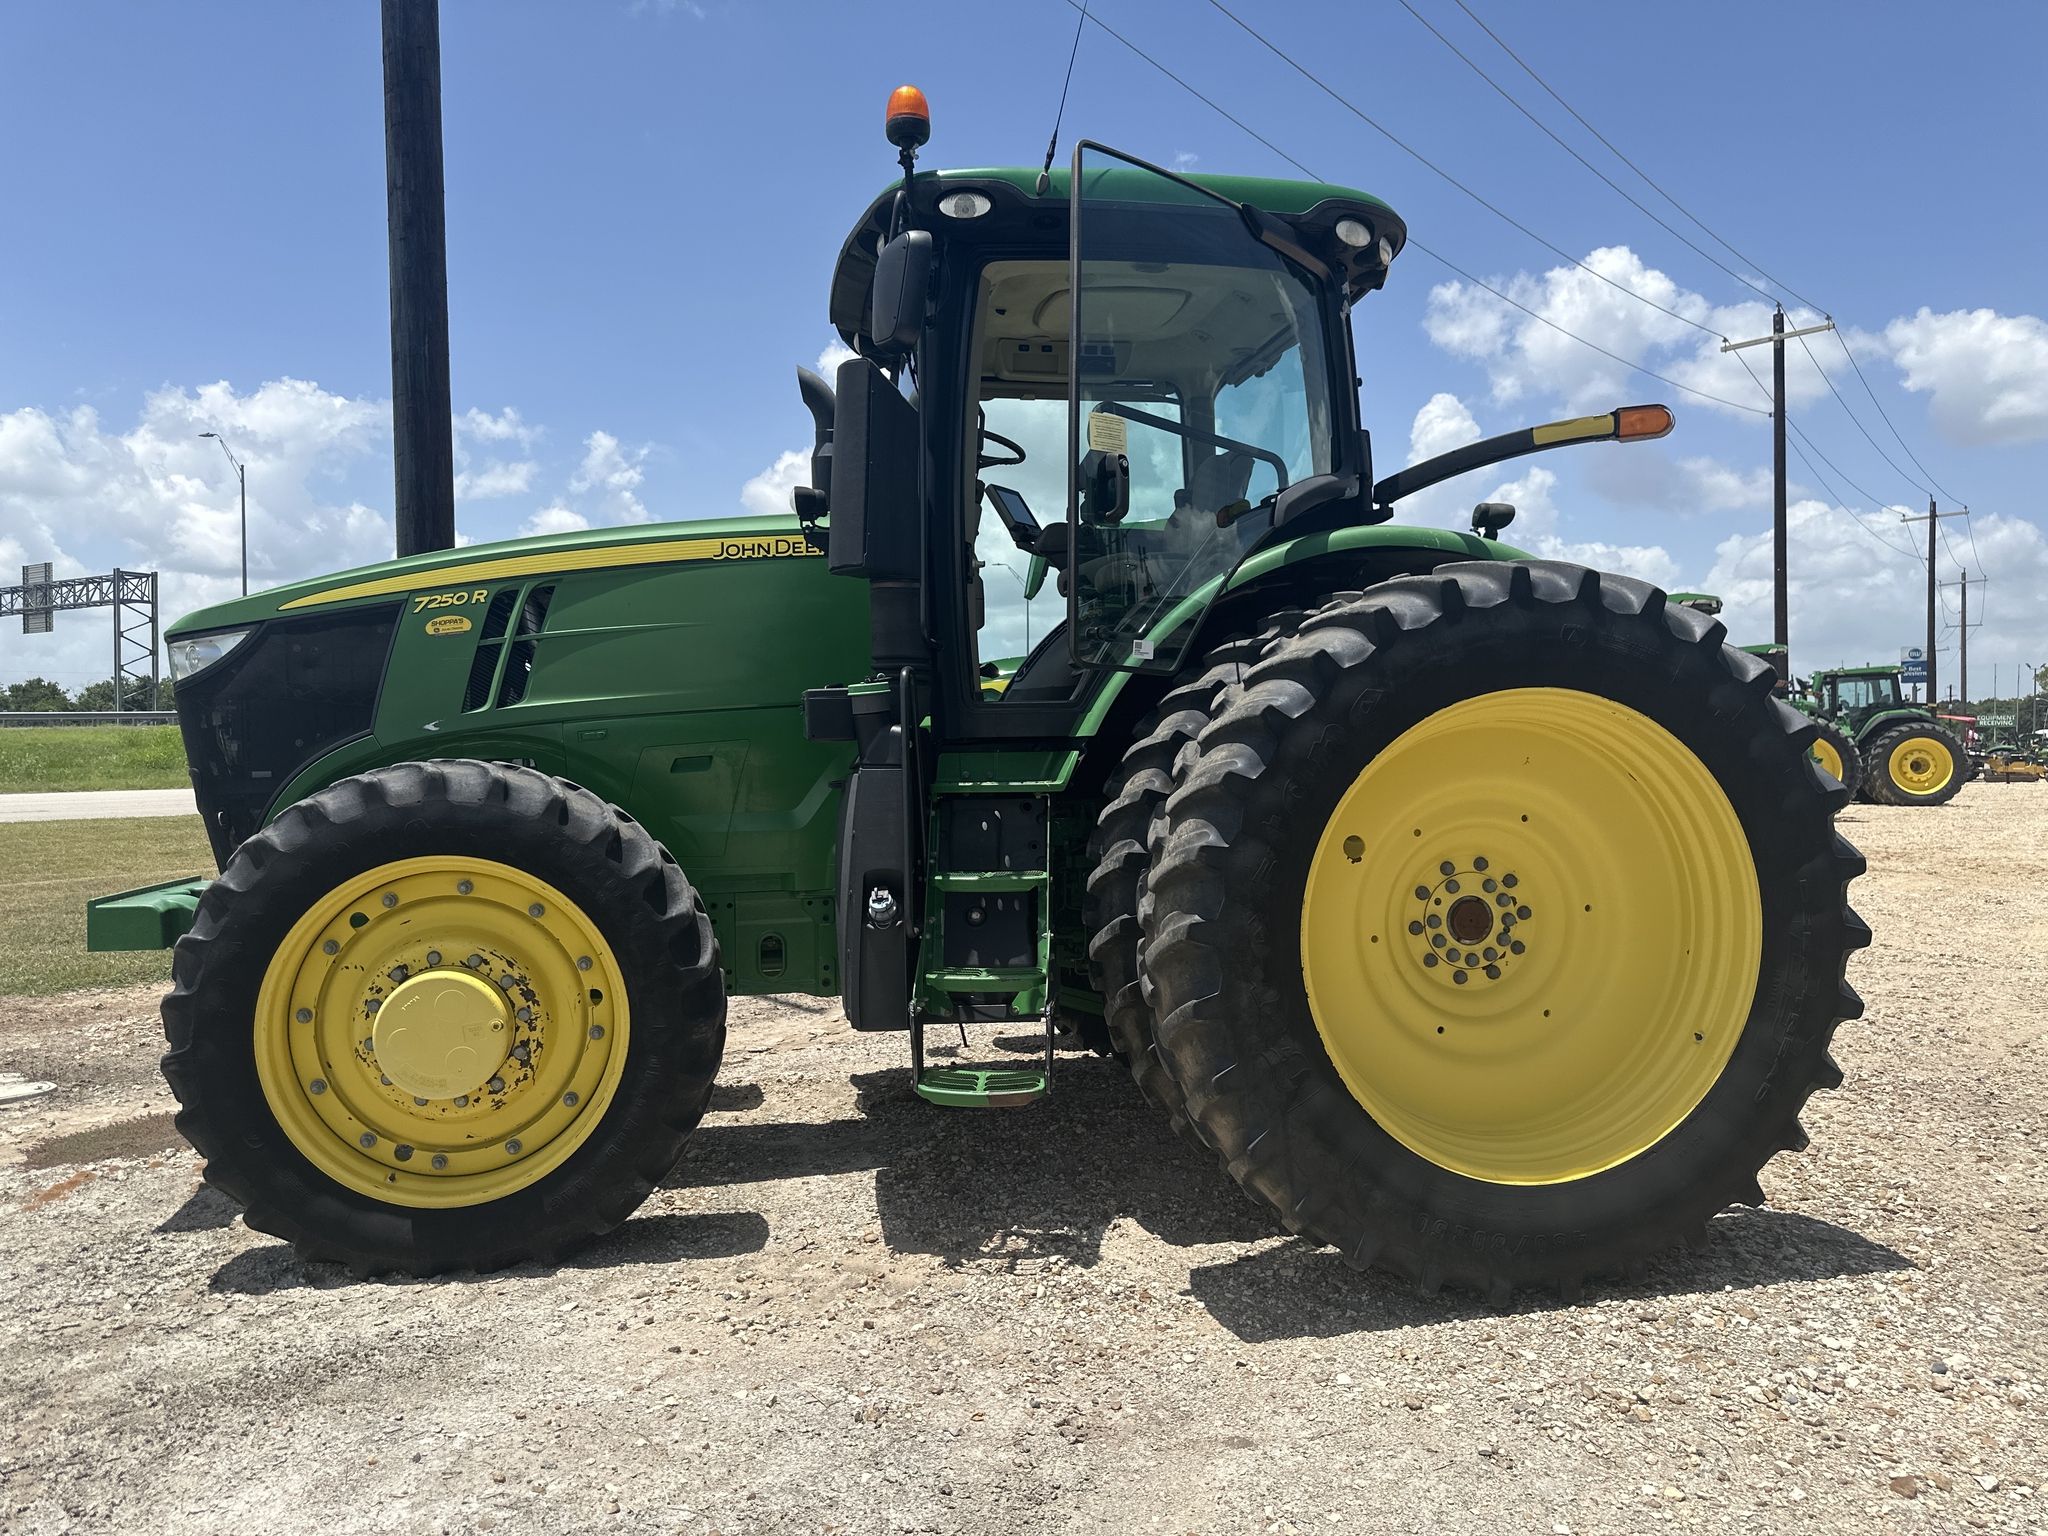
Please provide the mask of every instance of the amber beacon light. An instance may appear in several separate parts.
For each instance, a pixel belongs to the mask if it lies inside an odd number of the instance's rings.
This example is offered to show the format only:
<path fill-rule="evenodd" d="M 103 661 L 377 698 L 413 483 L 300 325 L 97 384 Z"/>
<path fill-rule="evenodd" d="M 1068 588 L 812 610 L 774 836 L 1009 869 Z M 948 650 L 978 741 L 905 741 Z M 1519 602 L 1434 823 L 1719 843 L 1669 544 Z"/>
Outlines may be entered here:
<path fill-rule="evenodd" d="M 919 87 L 906 84 L 896 88 L 889 97 L 885 117 L 885 131 L 889 142 L 901 149 L 916 149 L 929 140 L 931 130 L 929 103 Z"/>

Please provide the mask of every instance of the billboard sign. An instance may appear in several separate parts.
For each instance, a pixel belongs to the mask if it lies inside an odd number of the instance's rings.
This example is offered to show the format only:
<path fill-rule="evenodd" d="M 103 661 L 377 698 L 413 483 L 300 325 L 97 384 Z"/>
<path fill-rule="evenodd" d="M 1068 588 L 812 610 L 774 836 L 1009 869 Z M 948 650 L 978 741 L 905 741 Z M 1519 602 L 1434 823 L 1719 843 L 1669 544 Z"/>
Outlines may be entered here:
<path fill-rule="evenodd" d="M 1924 648 L 1917 646 L 1901 647 L 1901 683 L 1924 685 L 1927 681 L 1927 662 Z"/>

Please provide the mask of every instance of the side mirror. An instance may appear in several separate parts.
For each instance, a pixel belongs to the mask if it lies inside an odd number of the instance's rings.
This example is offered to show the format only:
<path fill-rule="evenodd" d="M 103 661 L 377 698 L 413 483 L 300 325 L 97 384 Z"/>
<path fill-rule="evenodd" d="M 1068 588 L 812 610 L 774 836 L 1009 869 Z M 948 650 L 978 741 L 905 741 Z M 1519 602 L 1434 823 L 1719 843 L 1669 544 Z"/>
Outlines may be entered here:
<path fill-rule="evenodd" d="M 888 242 L 878 256 L 871 291 L 870 337 L 880 348 L 901 352 L 914 346 L 922 330 L 932 270 L 933 244 L 929 231 L 909 230 Z"/>
<path fill-rule="evenodd" d="M 915 582 L 922 572 L 919 416 L 882 371 L 867 358 L 855 357 L 842 364 L 837 374 L 836 409 L 829 504 L 828 563 L 831 572 L 882 582 Z"/>

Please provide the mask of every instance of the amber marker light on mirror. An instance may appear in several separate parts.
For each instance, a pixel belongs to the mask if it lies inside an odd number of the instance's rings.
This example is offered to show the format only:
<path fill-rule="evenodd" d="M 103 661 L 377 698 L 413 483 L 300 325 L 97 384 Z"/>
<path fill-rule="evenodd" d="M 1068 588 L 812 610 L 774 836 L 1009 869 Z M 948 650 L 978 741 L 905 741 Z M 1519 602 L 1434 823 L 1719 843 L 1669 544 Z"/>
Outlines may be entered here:
<path fill-rule="evenodd" d="M 1671 410 L 1665 405 L 1642 405 L 1619 408 L 1616 413 L 1617 438 L 1622 441 L 1659 438 L 1671 433 L 1675 424 Z"/>

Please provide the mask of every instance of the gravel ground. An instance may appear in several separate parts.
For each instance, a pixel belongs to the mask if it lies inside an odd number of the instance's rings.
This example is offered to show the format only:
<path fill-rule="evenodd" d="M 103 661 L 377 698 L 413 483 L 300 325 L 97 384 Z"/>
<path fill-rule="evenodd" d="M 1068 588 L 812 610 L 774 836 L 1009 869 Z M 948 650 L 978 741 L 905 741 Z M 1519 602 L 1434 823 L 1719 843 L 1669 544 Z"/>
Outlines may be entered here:
<path fill-rule="evenodd" d="M 1841 820 L 1873 864 L 1856 897 L 1878 938 L 1853 967 L 1870 1012 L 1838 1039 L 1848 1086 L 1810 1109 L 1812 1147 L 1765 1170 L 1771 1208 L 1719 1218 L 1706 1248 L 1569 1308 L 1528 1296 L 1504 1314 L 1455 1298 L 1423 1301 L 1282 1234 L 1158 1123 L 1110 1062 L 1067 1058 L 1055 1099 L 1026 1112 L 944 1113 L 909 1094 L 901 1038 L 853 1036 L 833 1006 L 801 998 L 739 1001 L 715 1109 L 676 1176 L 623 1231 L 564 1267 L 422 1283 L 354 1283 L 240 1227 L 170 1130 L 149 990 L 0 1001 L 0 1069 L 57 1082 L 58 1092 L 0 1116 L 0 1529 L 9 1532 L 975 1532 L 2021 1530 L 2039 1525 L 2047 1475 L 2042 1000 L 2048 997 L 2048 787 L 1973 785 L 1942 811 L 1852 807 Z"/>

